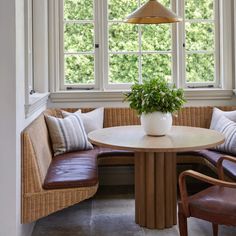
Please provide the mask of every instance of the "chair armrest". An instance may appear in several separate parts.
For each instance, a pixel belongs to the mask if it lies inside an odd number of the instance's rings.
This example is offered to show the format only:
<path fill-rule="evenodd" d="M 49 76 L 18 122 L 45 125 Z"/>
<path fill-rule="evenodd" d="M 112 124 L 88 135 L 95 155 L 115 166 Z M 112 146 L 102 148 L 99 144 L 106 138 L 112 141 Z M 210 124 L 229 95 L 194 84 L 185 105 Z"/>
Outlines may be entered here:
<path fill-rule="evenodd" d="M 219 158 L 216 165 L 217 165 L 217 170 L 219 178 L 219 179 L 224 180 L 224 176 L 223 163 L 224 160 L 230 161 L 236 163 L 236 158 L 229 156 L 223 156 Z"/>
<path fill-rule="evenodd" d="M 187 171 L 182 172 L 179 177 L 179 183 L 180 195 L 183 206 L 183 210 L 186 216 L 189 217 L 190 215 L 189 211 L 188 196 L 186 185 L 186 177 L 189 176 L 204 182 L 214 185 L 222 186 L 223 187 L 236 188 L 236 183 L 229 182 L 221 180 L 216 179 L 205 175 L 195 171 L 191 170 L 187 170 Z"/>

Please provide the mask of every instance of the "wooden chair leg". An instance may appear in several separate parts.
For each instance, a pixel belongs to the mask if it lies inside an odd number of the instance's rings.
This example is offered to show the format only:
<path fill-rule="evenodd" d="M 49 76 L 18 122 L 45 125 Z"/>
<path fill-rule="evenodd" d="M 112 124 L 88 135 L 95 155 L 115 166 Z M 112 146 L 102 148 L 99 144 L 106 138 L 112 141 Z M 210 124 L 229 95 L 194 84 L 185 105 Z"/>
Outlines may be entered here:
<path fill-rule="evenodd" d="M 178 212 L 179 226 L 179 228 L 180 236 L 188 236 L 187 222 L 187 218 L 182 212 Z"/>
<path fill-rule="evenodd" d="M 216 224 L 212 223 L 213 234 L 214 236 L 218 236 L 218 224 Z"/>

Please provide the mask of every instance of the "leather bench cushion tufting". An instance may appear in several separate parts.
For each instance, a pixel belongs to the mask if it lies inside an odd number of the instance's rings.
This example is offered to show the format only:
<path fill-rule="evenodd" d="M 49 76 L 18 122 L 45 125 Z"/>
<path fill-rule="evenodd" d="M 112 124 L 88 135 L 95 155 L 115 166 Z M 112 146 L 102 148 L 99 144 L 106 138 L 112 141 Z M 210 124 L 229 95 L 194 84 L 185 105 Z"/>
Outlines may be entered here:
<path fill-rule="evenodd" d="M 53 158 L 48 170 L 43 186 L 44 189 L 58 189 L 65 188 L 84 187 L 95 186 L 98 182 L 98 177 L 97 160 L 96 155 L 92 155 L 92 153 L 88 156 L 86 153 L 75 152 L 71 153 L 63 154 Z"/>
<path fill-rule="evenodd" d="M 213 150 L 201 150 L 197 151 L 193 151 L 184 153 L 181 153 L 181 155 L 185 155 L 189 154 L 194 155 L 199 155 L 203 157 L 207 160 L 212 164 L 215 166 L 219 158 L 224 155 L 228 155 L 227 154 Z M 223 163 L 224 170 L 226 174 L 230 176 L 232 179 L 236 180 L 236 164 L 232 162 L 225 160 Z"/>

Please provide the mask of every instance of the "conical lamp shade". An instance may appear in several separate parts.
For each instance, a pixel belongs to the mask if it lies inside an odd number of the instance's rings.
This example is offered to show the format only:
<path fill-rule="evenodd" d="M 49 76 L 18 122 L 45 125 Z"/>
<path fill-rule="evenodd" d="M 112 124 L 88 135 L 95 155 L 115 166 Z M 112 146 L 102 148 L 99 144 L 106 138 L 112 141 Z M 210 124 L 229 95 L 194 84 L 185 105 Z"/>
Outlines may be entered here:
<path fill-rule="evenodd" d="M 168 23 L 172 23 L 181 21 L 183 20 L 176 15 L 176 14 L 169 10 L 157 1 L 155 0 L 150 0 L 145 4 L 143 5 L 139 8 L 129 15 L 125 21 L 126 23 L 139 24 L 155 24 Z"/>

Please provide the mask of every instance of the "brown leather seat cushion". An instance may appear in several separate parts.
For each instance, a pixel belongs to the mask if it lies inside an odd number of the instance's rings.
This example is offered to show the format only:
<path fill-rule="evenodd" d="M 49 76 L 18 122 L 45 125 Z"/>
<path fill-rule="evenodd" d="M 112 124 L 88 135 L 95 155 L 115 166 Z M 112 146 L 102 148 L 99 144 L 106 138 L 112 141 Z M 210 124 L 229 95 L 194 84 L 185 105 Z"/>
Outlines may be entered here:
<path fill-rule="evenodd" d="M 216 186 L 212 186 L 190 197 L 189 198 L 189 207 L 191 216 L 204 219 L 203 218 L 203 216 L 205 216 L 205 220 L 211 221 L 211 219 L 214 219 L 221 222 L 221 224 L 228 224 L 225 222 L 233 221 L 231 222 L 236 222 L 236 189 L 231 188 L 227 188 Z M 223 215 L 223 220 L 224 222 L 224 217 L 227 221 L 222 223 L 222 217 Z"/>
<path fill-rule="evenodd" d="M 185 155 L 189 154 L 190 155 L 199 155 L 203 157 L 207 160 L 212 164 L 215 166 L 219 158 L 224 155 L 228 155 L 228 154 L 220 152 L 214 150 L 210 150 L 204 149 L 206 150 L 194 151 L 189 152 L 181 153 L 181 155 Z M 235 163 L 225 160 L 223 163 L 223 167 L 226 174 L 233 179 L 236 180 L 236 163 Z"/>
<path fill-rule="evenodd" d="M 90 150 L 72 152 L 59 155 L 53 158 L 51 163 L 48 169 L 43 186 L 44 189 L 58 189 L 63 188 L 84 187 L 93 186 L 98 183 L 98 178 L 97 157 L 127 156 L 134 156 L 133 152 L 120 150 L 116 150 L 108 148 L 104 148 L 95 146 L 94 149 Z"/>
<path fill-rule="evenodd" d="M 57 157 L 53 158 L 48 170 L 43 186 L 44 189 L 58 189 L 63 188 L 84 187 L 95 186 L 98 182 L 97 159 L 94 151 L 90 151 L 89 155 L 85 152 L 81 152 L 69 153 L 61 155 Z"/>

